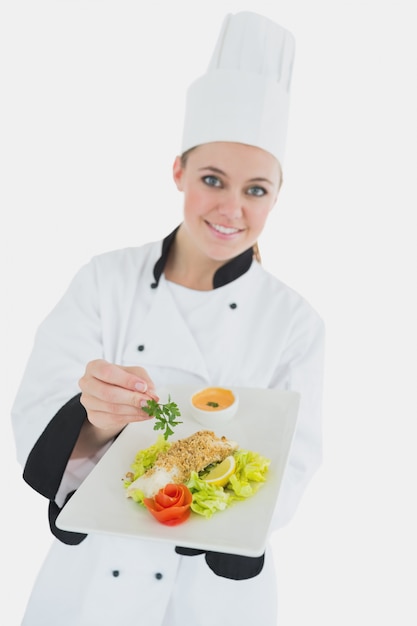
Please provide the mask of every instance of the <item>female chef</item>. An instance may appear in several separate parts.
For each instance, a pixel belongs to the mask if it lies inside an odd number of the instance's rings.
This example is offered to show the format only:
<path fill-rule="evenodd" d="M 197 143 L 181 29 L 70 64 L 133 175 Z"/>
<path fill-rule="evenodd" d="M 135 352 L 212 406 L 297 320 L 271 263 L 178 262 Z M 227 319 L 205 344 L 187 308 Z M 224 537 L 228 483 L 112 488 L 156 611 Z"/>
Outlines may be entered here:
<path fill-rule="evenodd" d="M 99 626 L 140 623 L 149 626 L 211 626 L 218 622 L 244 625 L 256 622 L 268 626 L 276 625 L 276 584 L 269 547 L 261 558 L 240 557 L 121 537 L 66 532 L 57 527 L 54 520 L 68 499 L 127 423 L 149 418 L 142 408 L 149 398 L 158 398 L 158 388 L 167 384 L 220 385 L 297 390 L 301 395 L 297 430 L 272 527 L 280 527 L 290 519 L 307 483 L 321 461 L 320 408 L 323 361 L 323 323 L 317 314 L 303 298 L 265 270 L 253 256 L 257 240 L 276 201 L 281 184 L 294 44 L 291 34 L 263 16 L 245 12 L 226 17 L 207 73 L 194 82 L 188 90 L 181 156 L 174 160 L 173 179 L 184 200 L 184 221 L 161 242 L 99 255 L 77 273 L 65 295 L 41 325 L 12 412 L 18 455 L 27 482 L 49 500 L 50 527 L 56 537 L 33 589 L 23 622 L 24 626 Z"/>

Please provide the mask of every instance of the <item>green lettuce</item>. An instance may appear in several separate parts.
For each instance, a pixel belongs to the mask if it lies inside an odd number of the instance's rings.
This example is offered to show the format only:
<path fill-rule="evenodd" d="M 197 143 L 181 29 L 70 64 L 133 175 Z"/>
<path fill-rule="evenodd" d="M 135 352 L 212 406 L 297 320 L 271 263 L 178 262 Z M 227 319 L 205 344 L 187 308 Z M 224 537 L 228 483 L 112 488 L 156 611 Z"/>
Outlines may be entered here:
<path fill-rule="evenodd" d="M 225 491 L 222 487 L 217 487 L 207 482 L 200 478 L 197 472 L 192 472 L 190 479 L 186 484 L 192 493 L 193 497 L 191 508 L 194 512 L 209 518 L 217 511 L 223 511 L 230 503 L 231 495 Z"/>
<path fill-rule="evenodd" d="M 236 464 L 235 473 L 231 475 L 229 482 L 226 487 L 234 492 L 236 499 L 243 499 L 249 497 L 254 494 L 259 487 L 259 483 L 265 482 L 268 469 L 271 461 L 258 453 L 248 450 L 239 449 L 234 453 Z"/>
<path fill-rule="evenodd" d="M 253 495 L 263 481 L 265 482 L 270 460 L 255 452 L 247 450 L 239 449 L 234 453 L 236 468 L 225 487 L 214 486 L 203 479 L 205 471 L 199 475 L 194 471 L 187 485 L 193 495 L 191 509 L 196 513 L 209 518 L 217 511 L 222 511 L 236 501 L 243 500 Z"/>

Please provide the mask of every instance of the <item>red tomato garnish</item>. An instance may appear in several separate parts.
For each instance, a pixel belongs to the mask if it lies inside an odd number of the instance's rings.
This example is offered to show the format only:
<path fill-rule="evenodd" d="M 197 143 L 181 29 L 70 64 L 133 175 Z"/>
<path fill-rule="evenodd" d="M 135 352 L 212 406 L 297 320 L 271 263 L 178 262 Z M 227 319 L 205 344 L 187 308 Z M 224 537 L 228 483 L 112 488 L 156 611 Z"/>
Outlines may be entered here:
<path fill-rule="evenodd" d="M 185 521 L 190 516 L 190 507 L 192 500 L 192 494 L 185 484 L 168 484 L 157 492 L 154 498 L 146 498 L 143 500 L 144 504 L 153 516 L 161 523 L 168 525 L 176 525 Z"/>

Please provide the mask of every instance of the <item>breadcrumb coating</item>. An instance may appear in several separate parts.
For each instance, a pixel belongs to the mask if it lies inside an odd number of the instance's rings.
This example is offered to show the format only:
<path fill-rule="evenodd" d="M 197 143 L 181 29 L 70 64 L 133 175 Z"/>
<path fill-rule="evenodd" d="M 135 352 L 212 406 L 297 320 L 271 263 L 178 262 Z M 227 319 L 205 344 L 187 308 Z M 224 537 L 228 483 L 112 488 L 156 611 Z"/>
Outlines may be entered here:
<path fill-rule="evenodd" d="M 175 473 L 175 482 L 179 483 L 188 481 L 192 471 L 199 472 L 212 463 L 219 462 L 223 460 L 237 448 L 237 444 L 228 440 L 224 437 L 217 437 L 214 432 L 206 430 L 199 431 L 188 437 L 177 441 L 173 443 L 169 450 L 160 454 L 154 466 L 145 475 L 150 476 L 159 469 Z"/>

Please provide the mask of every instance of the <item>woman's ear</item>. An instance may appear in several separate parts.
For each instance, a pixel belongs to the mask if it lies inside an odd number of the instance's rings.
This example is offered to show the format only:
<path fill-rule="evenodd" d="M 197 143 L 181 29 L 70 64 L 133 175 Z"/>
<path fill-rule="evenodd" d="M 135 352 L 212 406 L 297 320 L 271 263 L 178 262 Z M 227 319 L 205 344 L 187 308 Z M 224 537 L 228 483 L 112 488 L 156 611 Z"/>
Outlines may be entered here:
<path fill-rule="evenodd" d="M 178 190 L 183 191 L 182 179 L 183 177 L 183 168 L 181 162 L 181 157 L 178 155 L 175 159 L 173 166 L 173 178 Z"/>

